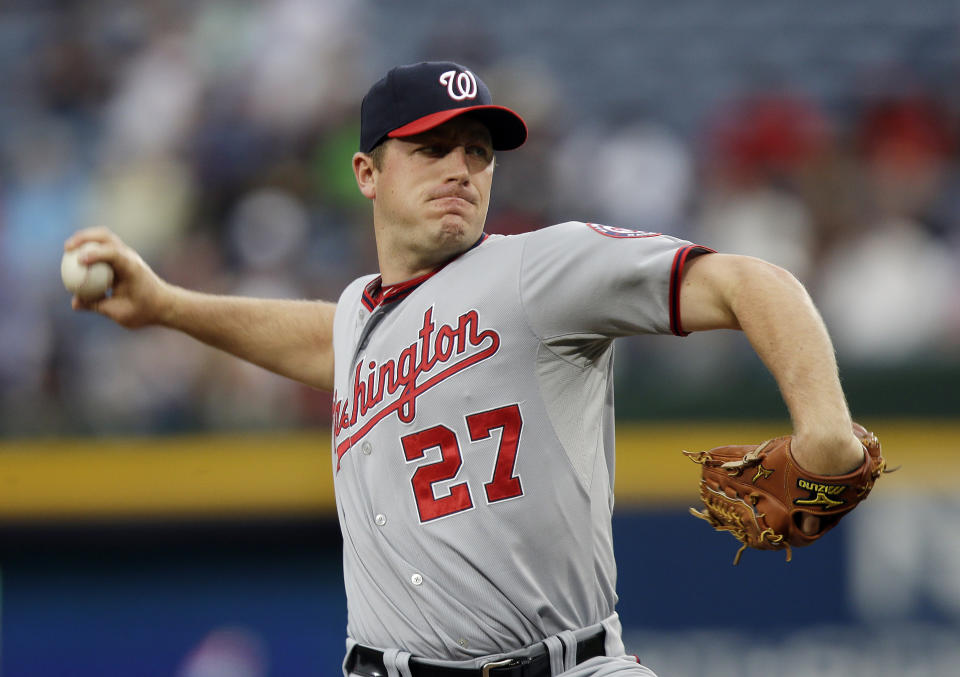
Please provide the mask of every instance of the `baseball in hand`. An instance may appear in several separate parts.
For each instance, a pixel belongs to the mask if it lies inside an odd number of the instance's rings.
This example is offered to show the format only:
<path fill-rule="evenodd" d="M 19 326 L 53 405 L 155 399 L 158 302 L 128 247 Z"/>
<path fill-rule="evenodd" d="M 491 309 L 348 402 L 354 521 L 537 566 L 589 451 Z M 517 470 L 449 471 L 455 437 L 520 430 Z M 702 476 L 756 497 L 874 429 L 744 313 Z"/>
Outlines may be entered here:
<path fill-rule="evenodd" d="M 111 266 L 104 262 L 97 262 L 88 266 L 79 261 L 80 256 L 91 249 L 96 247 L 96 243 L 88 242 L 74 249 L 65 252 L 61 262 L 61 275 L 64 286 L 69 291 L 75 294 L 83 301 L 92 301 L 102 298 L 113 283 L 114 272 Z"/>

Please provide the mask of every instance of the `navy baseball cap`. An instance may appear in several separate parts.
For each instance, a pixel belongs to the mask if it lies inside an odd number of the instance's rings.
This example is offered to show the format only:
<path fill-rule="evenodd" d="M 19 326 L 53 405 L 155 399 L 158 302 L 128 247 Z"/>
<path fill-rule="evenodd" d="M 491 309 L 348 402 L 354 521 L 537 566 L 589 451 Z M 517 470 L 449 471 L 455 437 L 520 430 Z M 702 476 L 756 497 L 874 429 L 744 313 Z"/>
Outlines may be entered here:
<path fill-rule="evenodd" d="M 494 105 L 487 86 L 467 68 L 452 62 L 422 62 L 394 68 L 372 86 L 363 99 L 361 106 L 360 151 L 367 153 L 387 138 L 395 138 L 416 135 L 434 128 L 458 116 L 469 113 L 489 129 L 494 150 L 508 150 L 516 148 L 524 143 L 527 133 L 526 125 L 518 114 L 506 107 Z"/>

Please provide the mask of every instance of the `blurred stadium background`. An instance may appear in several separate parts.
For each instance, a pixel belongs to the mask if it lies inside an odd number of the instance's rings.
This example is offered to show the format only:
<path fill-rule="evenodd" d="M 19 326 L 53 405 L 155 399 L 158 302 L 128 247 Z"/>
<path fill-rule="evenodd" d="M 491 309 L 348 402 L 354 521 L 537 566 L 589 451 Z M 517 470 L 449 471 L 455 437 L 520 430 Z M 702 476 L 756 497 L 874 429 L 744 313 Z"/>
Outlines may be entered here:
<path fill-rule="evenodd" d="M 617 531 L 622 615 L 629 647 L 664 677 L 695 675 L 956 675 L 960 661 L 960 493 L 952 481 L 960 407 L 960 154 L 960 9 L 953 0 L 752 1 L 648 0 L 453 3 L 429 0 L 122 1 L 12 0 L 0 4 L 0 665 L 3 677 L 136 675 L 143 677 L 289 677 L 337 675 L 346 621 L 329 468 L 329 399 L 159 329 L 128 333 L 100 318 L 73 314 L 56 273 L 63 241 L 75 228 L 98 223 L 114 228 L 170 281 L 211 292 L 334 299 L 346 281 L 375 268 L 368 210 L 347 167 L 356 143 L 359 98 L 392 64 L 446 58 L 473 66 L 502 102 L 524 113 L 532 133 L 524 151 L 499 157 L 489 231 L 519 232 L 572 218 L 674 233 L 720 250 L 757 255 L 789 268 L 809 287 L 834 336 L 854 416 L 879 433 L 891 462 L 904 467 L 828 539 L 786 564 L 774 553 L 750 553 L 733 569 L 734 544 L 686 515 L 697 470 L 675 452 L 733 439 L 756 440 L 784 429 L 787 417 L 773 384 L 741 338 L 732 334 L 627 340 L 619 346 Z M 656 485 L 639 469 L 655 463 L 665 479 Z M 777 616 L 763 619 L 749 610 L 760 599 Z"/>

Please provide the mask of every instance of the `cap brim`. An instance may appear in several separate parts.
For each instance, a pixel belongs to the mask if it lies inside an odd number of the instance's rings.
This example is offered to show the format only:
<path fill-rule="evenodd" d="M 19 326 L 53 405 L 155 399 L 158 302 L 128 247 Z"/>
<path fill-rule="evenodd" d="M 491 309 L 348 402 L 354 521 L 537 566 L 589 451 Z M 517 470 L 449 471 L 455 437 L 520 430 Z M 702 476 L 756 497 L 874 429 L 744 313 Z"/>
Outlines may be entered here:
<path fill-rule="evenodd" d="M 525 142 L 527 135 L 526 124 L 520 116 L 509 108 L 493 105 L 481 105 L 439 111 L 420 118 L 389 132 L 387 136 L 393 138 L 399 138 L 416 135 L 430 130 L 454 118 L 468 113 L 476 118 L 490 130 L 494 150 L 509 150 L 517 148 Z"/>

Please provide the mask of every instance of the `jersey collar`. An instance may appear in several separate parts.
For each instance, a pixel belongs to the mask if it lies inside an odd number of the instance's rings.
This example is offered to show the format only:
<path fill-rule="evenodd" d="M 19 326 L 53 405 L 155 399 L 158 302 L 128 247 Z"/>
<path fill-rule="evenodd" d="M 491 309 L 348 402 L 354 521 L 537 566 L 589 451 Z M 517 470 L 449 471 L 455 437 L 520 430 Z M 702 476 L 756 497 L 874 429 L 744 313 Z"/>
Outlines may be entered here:
<path fill-rule="evenodd" d="M 400 301 L 411 293 L 418 287 L 445 267 L 468 251 L 472 250 L 481 244 L 488 238 L 488 234 L 482 233 L 479 239 L 467 249 L 432 271 L 425 274 L 409 280 L 389 285 L 382 285 L 382 276 L 378 276 L 366 285 L 362 293 L 361 301 L 364 307 L 371 312 L 379 306 Z"/>

